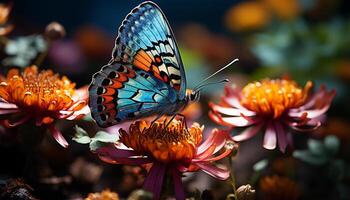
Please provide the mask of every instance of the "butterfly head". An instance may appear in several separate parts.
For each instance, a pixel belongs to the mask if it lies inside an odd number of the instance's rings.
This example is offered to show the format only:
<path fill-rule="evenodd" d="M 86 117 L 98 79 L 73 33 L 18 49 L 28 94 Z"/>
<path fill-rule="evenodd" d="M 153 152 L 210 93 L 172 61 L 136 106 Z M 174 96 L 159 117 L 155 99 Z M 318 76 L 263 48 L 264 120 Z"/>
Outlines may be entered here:
<path fill-rule="evenodd" d="M 190 102 L 194 102 L 199 100 L 200 96 L 200 91 L 196 90 L 192 90 L 188 89 L 186 91 L 186 101 L 190 103 Z"/>

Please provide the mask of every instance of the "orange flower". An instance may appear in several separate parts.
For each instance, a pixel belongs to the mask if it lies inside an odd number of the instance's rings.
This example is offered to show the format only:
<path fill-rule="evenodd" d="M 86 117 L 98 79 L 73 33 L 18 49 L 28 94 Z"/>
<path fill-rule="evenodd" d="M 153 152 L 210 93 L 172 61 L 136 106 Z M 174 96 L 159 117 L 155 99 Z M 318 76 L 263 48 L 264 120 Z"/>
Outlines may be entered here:
<path fill-rule="evenodd" d="M 8 17 L 10 13 L 12 8 L 12 4 L 6 4 L 0 3 L 0 36 L 5 35 L 12 31 L 13 29 L 13 25 L 6 24 L 8 20 Z"/>
<path fill-rule="evenodd" d="M 103 190 L 102 192 L 90 193 L 89 194 L 85 199 L 86 200 L 119 200 L 119 197 L 117 193 L 113 192 L 108 189 Z"/>
<path fill-rule="evenodd" d="M 75 91 L 75 84 L 70 81 L 67 77 L 60 78 L 58 74 L 54 74 L 51 70 L 45 70 L 38 72 L 37 66 L 30 66 L 25 69 L 23 73 L 20 73 L 18 69 L 13 69 L 8 72 L 7 76 L 0 84 L 0 115 L 4 115 L 9 118 L 1 121 L 5 126 L 10 127 L 16 126 L 30 119 L 34 119 L 37 126 L 47 125 L 54 137 L 62 146 L 67 147 L 68 144 L 59 131 L 53 126 L 53 122 L 57 119 L 63 119 L 72 120 L 80 118 L 89 112 L 89 109 L 87 105 L 87 88 L 85 87 Z"/>
<path fill-rule="evenodd" d="M 142 165 L 151 163 L 151 167 L 145 180 L 144 184 L 144 188 L 149 191 L 153 192 L 155 200 L 159 198 L 165 174 L 171 175 L 173 179 L 176 197 L 178 199 L 185 199 L 181 178 L 182 172 L 192 172 L 201 170 L 218 179 L 223 180 L 229 178 L 229 170 L 219 168 L 213 165 L 213 162 L 221 159 L 229 155 L 233 150 L 237 149 L 237 145 L 232 141 L 226 131 L 222 131 L 215 129 L 207 140 L 201 143 L 203 127 L 196 123 L 193 124 L 191 128 L 186 128 L 183 121 L 174 120 L 169 123 L 160 120 L 151 124 L 146 121 L 137 121 L 130 125 L 128 133 L 121 128 L 119 140 L 115 145 L 105 147 L 101 147 L 96 150 L 102 160 L 111 163 L 118 164 Z M 221 149 L 226 149 L 219 155 L 215 156 Z"/>
<path fill-rule="evenodd" d="M 187 130 L 184 128 L 184 124 L 180 121 L 175 121 L 169 125 L 165 130 L 164 126 L 167 124 L 156 122 L 151 126 L 148 122 L 144 121 L 138 121 L 131 125 L 129 129 L 129 133 L 121 129 L 120 132 L 120 141 L 128 147 L 133 149 L 137 152 L 150 155 L 155 159 L 160 162 L 165 163 L 184 161 L 184 162 L 192 160 L 196 152 L 196 147 L 201 141 L 202 137 L 202 133 L 203 127 L 199 127 L 199 125 L 195 123 L 192 127 Z"/>
<path fill-rule="evenodd" d="M 295 200 L 299 198 L 301 194 L 300 190 L 296 183 L 288 178 L 275 175 L 273 176 L 267 176 L 262 178 L 259 183 L 260 189 L 262 193 L 263 199 L 272 200 Z"/>
<path fill-rule="evenodd" d="M 269 10 L 265 7 L 263 3 L 259 2 L 251 1 L 247 1 L 249 2 L 243 2 L 231 8 L 226 15 L 226 26 L 233 31 L 250 31 L 255 30 L 261 28 L 265 26 L 270 22 L 270 18 L 271 18 Z"/>
<path fill-rule="evenodd" d="M 283 20 L 289 20 L 293 19 L 298 16 L 301 12 L 301 7 L 298 0 L 282 0 L 284 1 L 278 0 L 261 0 L 271 11 L 273 13 L 278 17 L 282 19 Z"/>
<path fill-rule="evenodd" d="M 318 128 L 321 124 L 321 119 L 324 114 L 329 108 L 336 90 L 328 91 L 323 87 L 316 93 L 310 96 L 310 91 L 312 87 L 312 83 L 308 81 L 304 88 L 299 87 L 296 82 L 289 80 L 282 80 L 278 79 L 274 80 L 267 79 L 259 82 L 251 83 L 244 87 L 241 91 L 227 87 L 225 91 L 226 93 L 219 105 L 210 103 L 211 111 L 209 114 L 212 120 L 222 125 L 234 127 L 249 127 L 244 132 L 239 135 L 233 136 L 233 140 L 238 141 L 246 140 L 257 134 L 261 129 L 265 129 L 265 133 L 263 146 L 267 149 L 276 149 L 277 139 L 281 151 L 284 152 L 287 146 L 292 146 L 292 138 L 289 132 L 287 132 L 287 127 L 300 131 L 309 131 Z"/>
<path fill-rule="evenodd" d="M 242 89 L 242 97 L 240 101 L 241 105 L 249 110 L 265 115 L 270 116 L 274 118 L 279 118 L 287 110 L 293 108 L 297 108 L 304 104 L 308 96 L 309 92 L 312 87 L 312 84 L 309 80 L 303 89 L 299 87 L 296 82 L 288 80 L 272 80 L 266 79 L 259 82 L 250 83 Z"/>

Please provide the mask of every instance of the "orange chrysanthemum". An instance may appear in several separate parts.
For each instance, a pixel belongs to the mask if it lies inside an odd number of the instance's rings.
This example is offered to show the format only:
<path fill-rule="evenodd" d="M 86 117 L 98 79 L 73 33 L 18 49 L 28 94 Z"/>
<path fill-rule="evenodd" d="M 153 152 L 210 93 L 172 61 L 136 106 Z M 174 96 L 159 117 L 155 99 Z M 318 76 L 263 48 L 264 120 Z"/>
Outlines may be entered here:
<path fill-rule="evenodd" d="M 243 2 L 236 5 L 229 10 L 226 15 L 226 26 L 233 31 L 250 31 L 262 28 L 267 25 L 270 21 L 271 15 L 269 11 L 264 5 L 263 3 L 254 1 L 251 1 L 247 2 Z"/>
<path fill-rule="evenodd" d="M 295 81 L 282 79 L 276 79 L 274 80 L 266 79 L 259 82 L 250 83 L 241 90 L 227 87 L 224 96 L 219 104 L 210 103 L 211 111 L 209 114 L 212 120 L 222 125 L 236 127 L 248 127 L 245 131 L 238 135 L 233 136 L 233 140 L 238 141 L 246 140 L 257 134 L 261 129 L 265 129 L 265 133 L 263 146 L 267 149 L 275 149 L 278 143 L 281 151 L 284 152 L 287 146 L 292 146 L 292 139 L 291 135 L 287 130 L 287 126 L 299 131 L 309 131 L 318 128 L 321 124 L 321 119 L 324 114 L 329 108 L 336 90 L 328 91 L 322 86 L 321 90 L 313 94 L 311 92 L 312 84 L 309 80 L 303 88 L 299 86 Z"/>
<path fill-rule="evenodd" d="M 119 195 L 117 193 L 110 191 L 112 190 L 106 189 L 101 192 L 91 193 L 87 194 L 89 195 L 84 199 L 87 200 L 119 200 Z"/>
<path fill-rule="evenodd" d="M 274 15 L 283 20 L 291 20 L 295 18 L 301 14 L 302 8 L 298 0 L 282 0 L 284 1 L 276 0 L 262 0 L 262 1 L 266 7 L 268 7 Z"/>
<path fill-rule="evenodd" d="M 223 180 L 229 178 L 229 171 L 226 169 L 222 169 L 215 166 L 213 162 L 221 159 L 231 154 L 233 150 L 237 149 L 237 145 L 232 141 L 226 131 L 222 131 L 214 129 L 208 139 L 202 142 L 203 127 L 196 123 L 193 124 L 191 128 L 186 128 L 183 121 L 173 120 L 170 123 L 160 120 L 152 124 L 146 121 L 137 121 L 130 125 L 128 133 L 121 128 L 118 142 L 112 146 L 101 147 L 96 150 L 102 160 L 115 164 L 131 164 L 135 165 L 152 164 L 144 183 L 144 188 L 149 191 L 153 192 L 155 200 L 159 198 L 165 174 L 172 175 L 177 199 L 185 199 L 182 185 L 181 176 L 182 172 L 192 172 L 201 170 L 218 179 Z M 214 155 L 224 148 L 220 155 Z"/>
<path fill-rule="evenodd" d="M 203 126 L 201 127 L 196 123 L 192 125 L 192 127 L 187 130 L 184 128 L 184 124 L 180 121 L 175 121 L 165 128 L 163 127 L 167 124 L 163 123 L 156 122 L 151 125 L 145 121 L 138 121 L 130 126 L 129 133 L 121 129 L 120 141 L 128 147 L 133 149 L 138 152 L 148 154 L 155 158 L 157 161 L 165 163 L 181 161 L 189 161 L 193 159 L 195 155 L 196 151 L 196 146 L 201 142 Z"/>
<path fill-rule="evenodd" d="M 30 119 L 35 119 L 36 125 L 40 126 L 43 124 L 48 125 L 56 140 L 63 146 L 67 146 L 68 144 L 59 132 L 52 124 L 55 119 L 66 119 L 71 120 L 80 118 L 89 112 L 87 104 L 87 87 L 75 91 L 75 84 L 70 81 L 67 77 L 61 77 L 50 70 L 44 70 L 39 72 L 36 66 L 30 66 L 25 69 L 23 73 L 20 73 L 18 69 L 13 69 L 8 72 L 7 76 L 0 84 L 0 115 L 10 115 L 11 121 L 9 118 L 2 121 L 5 126 L 10 127 L 16 126 Z"/>
<path fill-rule="evenodd" d="M 312 82 L 308 81 L 304 88 L 300 88 L 297 83 L 291 80 L 287 80 L 281 79 L 273 80 L 265 79 L 260 82 L 256 82 L 250 83 L 242 89 L 242 97 L 240 101 L 241 105 L 250 110 L 259 113 L 263 115 L 273 116 L 273 118 L 278 118 L 287 110 L 292 108 L 296 108 L 304 104 L 307 98 L 308 98 L 309 92 L 312 87 Z"/>
<path fill-rule="evenodd" d="M 8 18 L 12 8 L 12 4 L 6 4 L 0 3 L 0 36 L 5 35 L 9 33 L 13 30 L 13 25 L 9 24 L 7 24 Z"/>

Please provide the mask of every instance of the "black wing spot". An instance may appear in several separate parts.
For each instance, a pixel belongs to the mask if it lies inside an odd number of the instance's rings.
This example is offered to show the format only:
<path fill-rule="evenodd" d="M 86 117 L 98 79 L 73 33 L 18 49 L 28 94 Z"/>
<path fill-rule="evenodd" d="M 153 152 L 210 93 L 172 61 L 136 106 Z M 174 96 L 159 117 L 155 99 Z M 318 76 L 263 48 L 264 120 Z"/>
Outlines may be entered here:
<path fill-rule="evenodd" d="M 124 72 L 125 71 L 125 67 L 124 66 L 120 66 L 117 70 L 119 72 Z"/>
<path fill-rule="evenodd" d="M 101 104 L 103 101 L 103 97 L 99 96 L 97 98 L 97 104 Z"/>
<path fill-rule="evenodd" d="M 112 79 L 116 77 L 117 73 L 113 71 L 111 71 L 108 76 L 108 78 L 111 78 Z"/>
<path fill-rule="evenodd" d="M 108 79 L 104 79 L 101 84 L 103 86 L 108 86 L 109 85 L 111 81 Z"/>
<path fill-rule="evenodd" d="M 98 87 L 97 90 L 97 95 L 99 95 L 103 94 L 104 89 L 102 88 L 104 87 Z"/>

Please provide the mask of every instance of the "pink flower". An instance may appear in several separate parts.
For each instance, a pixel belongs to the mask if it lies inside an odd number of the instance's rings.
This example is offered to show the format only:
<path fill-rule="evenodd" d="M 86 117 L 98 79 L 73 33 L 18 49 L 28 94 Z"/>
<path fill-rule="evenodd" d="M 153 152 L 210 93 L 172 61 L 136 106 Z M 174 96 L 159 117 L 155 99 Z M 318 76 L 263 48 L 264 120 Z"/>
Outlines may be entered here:
<path fill-rule="evenodd" d="M 151 164 L 151 167 L 144 182 L 144 189 L 151 191 L 154 195 L 154 199 L 159 199 L 164 179 L 167 174 L 172 176 L 176 197 L 176 199 L 185 199 L 184 189 L 183 189 L 181 177 L 183 172 L 192 172 L 201 170 L 220 180 L 228 179 L 230 172 L 226 169 L 219 168 L 213 165 L 213 162 L 221 159 L 229 155 L 237 146 L 231 139 L 227 132 L 214 129 L 208 139 L 201 144 L 203 127 L 200 127 L 197 123 L 193 124 L 191 128 L 186 129 L 182 121 L 173 120 L 168 127 L 165 128 L 166 123 L 161 120 L 151 124 L 146 121 L 137 121 L 129 126 L 129 133 L 120 128 L 120 137 L 116 144 L 104 147 L 98 148 L 96 152 L 102 160 L 109 163 L 118 164 L 140 165 Z M 221 149 L 225 149 L 219 155 L 215 156 Z"/>
<path fill-rule="evenodd" d="M 310 131 L 318 128 L 321 124 L 321 119 L 329 108 L 332 100 L 335 95 L 335 90 L 327 91 L 325 87 L 321 86 L 320 90 L 313 94 L 309 94 L 313 84 L 309 81 L 304 88 L 300 88 L 297 83 L 291 80 L 278 79 L 274 80 L 266 79 L 259 82 L 250 83 L 241 90 L 225 87 L 225 94 L 219 104 L 210 103 L 211 110 L 209 113 L 210 118 L 215 122 L 224 126 L 237 127 L 247 127 L 241 134 L 233 136 L 233 140 L 240 142 L 249 139 L 257 134 L 259 131 L 264 130 L 265 132 L 263 147 L 267 149 L 275 149 L 278 143 L 280 151 L 285 152 L 287 146 L 292 147 L 292 136 L 287 127 L 289 127 L 297 131 Z"/>

